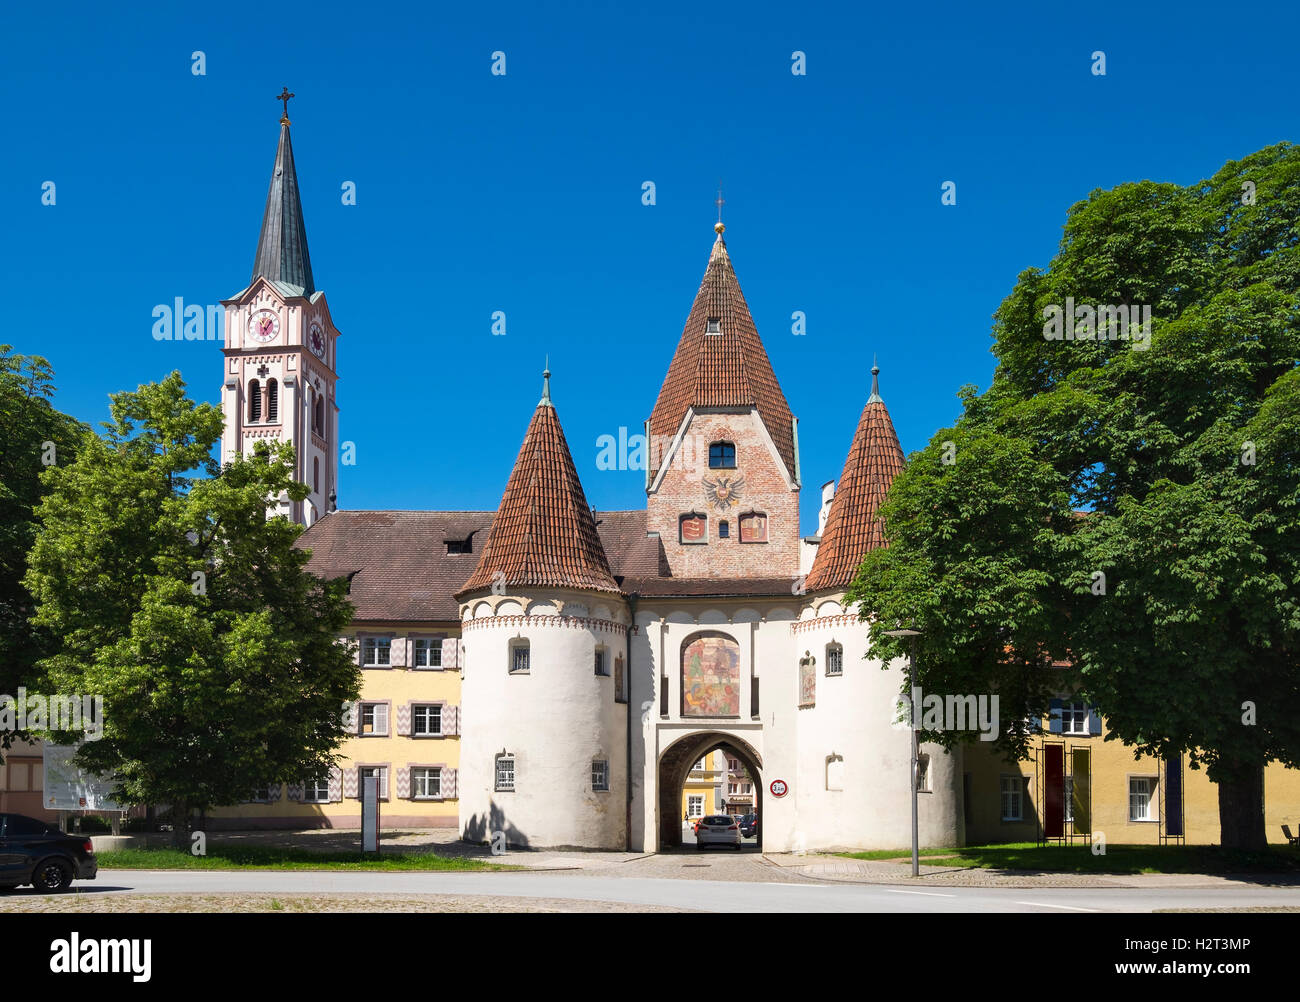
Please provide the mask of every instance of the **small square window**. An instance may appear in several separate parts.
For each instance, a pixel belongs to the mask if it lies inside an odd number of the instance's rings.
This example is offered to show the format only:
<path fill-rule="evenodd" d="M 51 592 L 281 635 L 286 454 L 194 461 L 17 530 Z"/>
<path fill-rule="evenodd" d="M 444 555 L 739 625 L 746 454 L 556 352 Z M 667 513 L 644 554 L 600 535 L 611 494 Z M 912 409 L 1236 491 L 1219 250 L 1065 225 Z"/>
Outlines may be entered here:
<path fill-rule="evenodd" d="M 373 736 L 388 736 L 388 705 L 384 703 L 362 703 L 360 708 L 361 712 L 361 734 Z"/>
<path fill-rule="evenodd" d="M 418 638 L 414 640 L 413 655 L 413 667 L 435 669 L 442 667 L 442 643 L 441 639 L 423 638 Z"/>
<path fill-rule="evenodd" d="M 608 792 L 609 788 L 608 760 L 593 760 L 591 777 L 592 779 L 592 789 L 596 792 Z"/>
<path fill-rule="evenodd" d="M 843 650 L 841 645 L 837 644 L 830 644 L 826 650 L 826 675 L 831 676 L 840 676 L 843 672 Z"/>
<path fill-rule="evenodd" d="M 441 705 L 418 705 L 413 708 L 412 721 L 412 736 L 436 736 L 442 734 Z"/>
<path fill-rule="evenodd" d="M 709 317 L 706 322 L 706 334 L 720 334 L 720 318 L 716 317 Z"/>
<path fill-rule="evenodd" d="M 512 792 L 515 788 L 515 761 L 512 755 L 499 755 L 495 761 L 495 790 L 499 792 Z"/>
<path fill-rule="evenodd" d="M 378 781 L 377 787 L 378 799 L 385 802 L 388 798 L 388 769 L 386 765 L 376 767 L 359 767 L 358 786 L 358 798 L 364 798 L 365 785 L 364 780 L 371 777 L 376 777 Z"/>
<path fill-rule="evenodd" d="M 412 799 L 419 800 L 441 799 L 440 768 L 432 767 L 417 767 L 412 769 L 411 782 L 411 793 Z"/>
<path fill-rule="evenodd" d="M 391 666 L 391 639 L 386 637 L 366 637 L 363 641 L 363 665 L 370 666 Z"/>
<path fill-rule="evenodd" d="M 729 523 L 724 520 L 719 522 L 718 527 L 718 534 L 719 538 L 729 538 Z"/>
<path fill-rule="evenodd" d="M 709 468 L 714 469 L 730 469 L 736 467 L 736 454 L 734 442 L 714 442 L 709 445 Z"/>
<path fill-rule="evenodd" d="M 510 674 L 524 674 L 530 672 L 530 648 L 527 642 L 512 643 L 510 650 Z"/>
<path fill-rule="evenodd" d="M 304 802 L 313 803 L 329 803 L 329 786 L 328 779 L 314 779 L 306 782 L 303 796 Z"/>

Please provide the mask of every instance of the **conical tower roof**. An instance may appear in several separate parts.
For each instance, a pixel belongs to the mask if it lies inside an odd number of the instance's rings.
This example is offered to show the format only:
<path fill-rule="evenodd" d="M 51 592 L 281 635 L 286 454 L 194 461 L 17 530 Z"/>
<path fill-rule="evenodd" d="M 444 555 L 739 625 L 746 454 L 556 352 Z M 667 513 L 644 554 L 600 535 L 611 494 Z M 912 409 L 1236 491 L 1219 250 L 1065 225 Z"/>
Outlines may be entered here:
<path fill-rule="evenodd" d="M 812 568 L 804 583 L 807 592 L 848 587 L 868 550 L 887 546 L 878 512 L 890 486 L 904 465 L 904 456 L 887 409 L 879 393 L 878 382 L 879 367 L 873 365 L 872 393 L 862 412 L 831 506 Z"/>
<path fill-rule="evenodd" d="M 287 116 L 281 120 L 279 141 L 258 243 L 251 281 L 261 277 L 288 287 L 292 294 L 310 297 L 315 290 L 289 132 L 289 123 Z"/>
<path fill-rule="evenodd" d="M 792 478 L 796 469 L 792 415 L 755 326 L 730 259 L 719 222 L 709 262 L 650 418 L 650 434 L 661 441 L 676 435 L 689 407 L 755 407 Z M 710 333 L 710 321 L 716 321 L 717 333 Z"/>
<path fill-rule="evenodd" d="M 545 375 L 544 393 L 536 408 L 475 571 L 458 594 L 497 586 L 566 587 L 618 593 L 618 589 L 549 393 L 549 370 Z"/>

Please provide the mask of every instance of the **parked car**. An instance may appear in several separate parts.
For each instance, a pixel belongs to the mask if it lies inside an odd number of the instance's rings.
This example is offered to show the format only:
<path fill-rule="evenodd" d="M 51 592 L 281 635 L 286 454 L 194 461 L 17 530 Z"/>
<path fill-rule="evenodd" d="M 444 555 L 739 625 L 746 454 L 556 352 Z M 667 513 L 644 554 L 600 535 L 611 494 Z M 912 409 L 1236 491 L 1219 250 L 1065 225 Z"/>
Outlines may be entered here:
<path fill-rule="evenodd" d="M 702 817 L 696 832 L 696 850 L 701 850 L 707 845 L 729 845 L 738 850 L 743 846 L 738 823 L 729 815 L 715 815 Z"/>
<path fill-rule="evenodd" d="M 758 830 L 758 818 L 757 814 L 750 813 L 742 816 L 740 820 L 740 832 L 744 838 L 756 837 Z"/>
<path fill-rule="evenodd" d="M 17 814 L 0 814 L 0 891 L 31 883 L 40 892 L 60 892 L 66 890 L 74 879 L 85 880 L 96 879 L 98 865 L 91 839 L 83 835 L 68 835 L 48 823 Z"/>

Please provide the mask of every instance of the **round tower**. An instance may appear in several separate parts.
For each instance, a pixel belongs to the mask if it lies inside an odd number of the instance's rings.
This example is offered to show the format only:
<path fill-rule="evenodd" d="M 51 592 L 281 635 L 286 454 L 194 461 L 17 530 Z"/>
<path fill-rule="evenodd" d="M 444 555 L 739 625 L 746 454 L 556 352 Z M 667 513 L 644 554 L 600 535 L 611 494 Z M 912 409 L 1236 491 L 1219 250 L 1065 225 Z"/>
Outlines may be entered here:
<path fill-rule="evenodd" d="M 463 624 L 462 707 L 465 715 L 459 771 L 462 836 L 473 841 L 501 841 L 515 846 L 621 849 L 627 845 L 627 671 L 628 609 L 612 574 L 549 393 L 549 374 L 474 573 L 457 595 Z"/>

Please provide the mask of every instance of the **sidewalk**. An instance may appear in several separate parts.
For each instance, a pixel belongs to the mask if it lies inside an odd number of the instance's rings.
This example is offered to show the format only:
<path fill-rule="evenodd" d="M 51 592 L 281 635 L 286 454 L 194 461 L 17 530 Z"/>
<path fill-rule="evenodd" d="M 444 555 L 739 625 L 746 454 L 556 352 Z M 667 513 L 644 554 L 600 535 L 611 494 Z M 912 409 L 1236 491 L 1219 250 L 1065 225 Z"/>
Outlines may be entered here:
<path fill-rule="evenodd" d="M 919 886 L 1030 888 L 1049 887 L 1106 888 L 1233 888 L 1245 884 L 1261 886 L 1300 886 L 1300 877 L 1292 874 L 1250 874 L 1228 875 L 1188 874 L 1086 874 L 920 865 L 918 877 L 912 877 L 910 862 L 870 861 L 812 854 L 803 855 L 770 853 L 762 857 L 771 864 L 809 879 L 856 883 Z"/>

